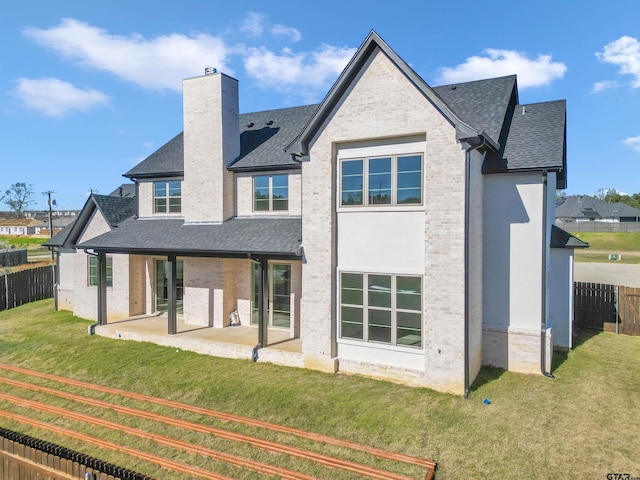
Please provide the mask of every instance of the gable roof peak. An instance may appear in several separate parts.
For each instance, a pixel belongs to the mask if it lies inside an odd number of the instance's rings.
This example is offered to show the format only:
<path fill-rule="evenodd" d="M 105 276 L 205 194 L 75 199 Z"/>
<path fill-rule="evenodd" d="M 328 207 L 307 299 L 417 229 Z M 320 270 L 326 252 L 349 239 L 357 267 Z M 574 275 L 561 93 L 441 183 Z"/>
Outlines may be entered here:
<path fill-rule="evenodd" d="M 314 114 L 296 138 L 284 150 L 297 157 L 308 155 L 308 144 L 310 140 L 320 127 L 325 119 L 346 93 L 350 85 L 371 56 L 379 49 L 431 103 L 455 127 L 457 139 L 461 141 L 468 140 L 472 138 L 486 141 L 493 148 L 497 148 L 497 142 L 488 136 L 484 131 L 480 131 L 463 121 L 435 92 L 379 35 L 375 30 L 371 30 L 365 39 L 329 91 Z"/>

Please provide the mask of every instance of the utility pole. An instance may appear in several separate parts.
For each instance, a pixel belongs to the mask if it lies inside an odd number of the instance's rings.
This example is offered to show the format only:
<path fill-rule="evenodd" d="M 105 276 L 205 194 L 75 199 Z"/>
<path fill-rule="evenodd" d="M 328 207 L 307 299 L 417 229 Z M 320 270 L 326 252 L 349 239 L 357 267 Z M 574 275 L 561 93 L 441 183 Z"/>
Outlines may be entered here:
<path fill-rule="evenodd" d="M 50 191 L 46 191 L 48 192 L 43 192 L 43 195 L 47 195 L 48 196 L 47 205 L 48 203 L 49 215 L 49 228 L 50 240 L 53 236 L 53 224 L 52 222 L 53 218 L 52 211 L 52 207 L 55 203 L 55 198 L 52 202 L 51 196 L 52 194 L 57 192 Z M 51 261 L 55 261 L 54 251 L 52 247 L 51 252 Z"/>

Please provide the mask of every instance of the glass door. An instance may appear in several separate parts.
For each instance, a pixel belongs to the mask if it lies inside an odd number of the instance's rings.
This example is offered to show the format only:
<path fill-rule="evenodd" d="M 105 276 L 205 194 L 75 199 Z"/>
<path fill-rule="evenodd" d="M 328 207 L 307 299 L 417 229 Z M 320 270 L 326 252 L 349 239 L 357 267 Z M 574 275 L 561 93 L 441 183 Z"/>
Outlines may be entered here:
<path fill-rule="evenodd" d="M 155 287 L 155 311 L 164 312 L 168 311 L 168 274 L 168 261 L 164 260 L 156 260 L 155 265 L 156 278 Z M 183 308 L 184 285 L 183 276 L 183 261 L 177 259 L 176 266 L 176 275 L 177 289 L 176 308 L 178 314 L 183 314 Z"/>
<path fill-rule="evenodd" d="M 269 326 L 283 328 L 290 328 L 291 316 L 291 264 L 268 264 L 268 316 Z M 251 322 L 254 325 L 258 325 L 259 266 L 254 263 L 252 271 L 253 273 L 253 304 Z"/>

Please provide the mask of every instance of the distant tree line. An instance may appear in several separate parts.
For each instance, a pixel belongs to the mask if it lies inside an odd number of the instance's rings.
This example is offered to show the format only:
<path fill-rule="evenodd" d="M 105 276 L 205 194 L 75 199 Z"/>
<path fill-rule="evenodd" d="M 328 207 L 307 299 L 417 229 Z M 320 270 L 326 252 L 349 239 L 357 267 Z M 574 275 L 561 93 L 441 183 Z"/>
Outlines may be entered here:
<path fill-rule="evenodd" d="M 608 203 L 621 203 L 626 204 L 632 207 L 640 209 L 640 192 L 629 195 L 618 192 L 615 188 L 603 188 L 598 190 L 595 196 L 600 199 Z"/>

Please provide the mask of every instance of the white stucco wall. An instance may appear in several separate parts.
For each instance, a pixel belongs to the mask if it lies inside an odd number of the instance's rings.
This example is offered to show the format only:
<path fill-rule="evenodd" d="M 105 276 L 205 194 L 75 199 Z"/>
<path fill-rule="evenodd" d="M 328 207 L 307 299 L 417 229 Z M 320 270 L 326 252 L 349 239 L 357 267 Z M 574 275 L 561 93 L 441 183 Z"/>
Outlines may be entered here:
<path fill-rule="evenodd" d="M 574 253 L 572 249 L 551 248 L 549 280 L 549 319 L 552 325 L 553 339 L 553 345 L 568 348 L 572 347 L 573 302 L 573 273 Z"/>
<path fill-rule="evenodd" d="M 483 345 L 483 363 L 528 373 L 540 373 L 541 325 L 543 314 L 542 285 L 550 260 L 548 241 L 554 216 L 555 196 L 555 176 L 551 176 L 547 193 L 547 222 L 545 230 L 547 244 L 543 247 L 543 180 L 541 171 L 529 173 L 486 175 L 485 179 L 484 208 L 483 302 L 484 322 Z M 546 249 L 546 266 L 543 266 L 543 254 Z"/>

